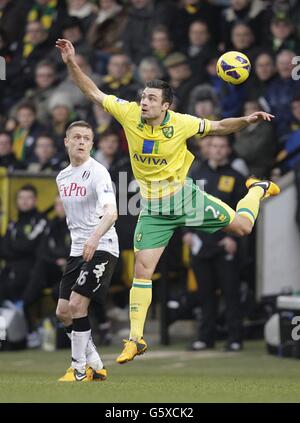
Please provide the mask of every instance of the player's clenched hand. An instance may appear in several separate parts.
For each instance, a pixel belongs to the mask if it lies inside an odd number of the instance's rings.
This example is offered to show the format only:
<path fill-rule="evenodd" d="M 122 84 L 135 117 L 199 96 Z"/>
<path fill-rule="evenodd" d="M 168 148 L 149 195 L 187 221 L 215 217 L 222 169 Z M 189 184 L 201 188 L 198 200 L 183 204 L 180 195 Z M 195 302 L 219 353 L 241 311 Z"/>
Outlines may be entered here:
<path fill-rule="evenodd" d="M 83 257 L 84 261 L 88 262 L 89 261 L 92 259 L 97 248 L 99 243 L 99 239 L 93 238 L 95 237 L 91 237 L 85 242 L 83 252 Z"/>
<path fill-rule="evenodd" d="M 275 116 L 271 114 L 264 112 L 255 112 L 250 115 L 246 116 L 246 119 L 249 124 L 258 122 L 259 121 L 271 121 Z"/>
<path fill-rule="evenodd" d="M 56 47 L 60 50 L 63 61 L 67 64 L 68 62 L 69 61 L 75 58 L 75 51 L 74 47 L 70 41 L 65 39 L 58 39 L 56 42 Z"/>

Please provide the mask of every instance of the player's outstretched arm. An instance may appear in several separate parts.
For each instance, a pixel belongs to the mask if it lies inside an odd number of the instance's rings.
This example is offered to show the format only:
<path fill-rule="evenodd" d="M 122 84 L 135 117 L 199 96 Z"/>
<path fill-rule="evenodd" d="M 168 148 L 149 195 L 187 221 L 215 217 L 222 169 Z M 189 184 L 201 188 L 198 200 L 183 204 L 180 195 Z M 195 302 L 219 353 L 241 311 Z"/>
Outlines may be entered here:
<path fill-rule="evenodd" d="M 92 259 L 95 252 L 98 246 L 100 239 L 111 227 L 117 219 L 118 215 L 116 207 L 114 204 L 108 204 L 103 207 L 104 213 L 101 219 L 99 224 L 90 236 L 85 243 L 83 253 L 83 258 L 85 261 L 89 261 Z"/>
<path fill-rule="evenodd" d="M 251 124 L 255 123 L 262 120 L 265 121 L 271 121 L 275 116 L 265 112 L 255 112 L 250 115 L 238 118 L 229 118 L 218 121 L 211 121 L 211 127 L 209 131 L 208 135 L 225 135 L 237 132 Z"/>
<path fill-rule="evenodd" d="M 75 51 L 74 47 L 71 42 L 65 39 L 58 39 L 56 42 L 56 47 L 60 50 L 62 58 L 64 62 L 67 66 L 70 73 L 75 83 L 81 90 L 91 101 L 102 104 L 105 97 L 106 96 L 87 75 L 85 75 L 75 61 Z"/>

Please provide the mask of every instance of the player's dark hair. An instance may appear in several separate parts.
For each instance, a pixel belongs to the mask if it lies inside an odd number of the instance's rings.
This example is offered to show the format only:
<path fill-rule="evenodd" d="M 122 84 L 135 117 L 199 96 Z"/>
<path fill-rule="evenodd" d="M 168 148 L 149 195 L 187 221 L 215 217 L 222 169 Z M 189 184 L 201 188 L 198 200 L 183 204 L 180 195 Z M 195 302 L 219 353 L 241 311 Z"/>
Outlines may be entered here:
<path fill-rule="evenodd" d="M 30 184 L 25 184 L 27 185 L 23 185 L 18 191 L 18 193 L 22 191 L 31 191 L 36 198 L 38 193 L 37 190 L 34 186 Z"/>
<path fill-rule="evenodd" d="M 80 127 L 90 129 L 93 133 L 93 130 L 91 126 L 88 122 L 81 120 L 80 121 L 76 121 L 71 123 L 68 127 L 66 131 L 66 135 L 68 136 L 71 129 L 75 127 Z"/>
<path fill-rule="evenodd" d="M 146 82 L 145 86 L 149 88 L 154 88 L 163 90 L 162 91 L 162 95 L 163 103 L 168 102 L 171 106 L 173 99 L 173 91 L 169 84 L 167 82 L 157 79 L 156 79 Z"/>

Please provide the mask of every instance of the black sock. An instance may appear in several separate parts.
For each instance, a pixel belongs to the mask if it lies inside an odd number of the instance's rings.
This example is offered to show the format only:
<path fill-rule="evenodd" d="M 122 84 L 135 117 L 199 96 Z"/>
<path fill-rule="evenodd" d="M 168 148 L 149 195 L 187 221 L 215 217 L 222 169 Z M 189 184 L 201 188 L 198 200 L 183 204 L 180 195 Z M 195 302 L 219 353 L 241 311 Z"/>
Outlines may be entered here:
<path fill-rule="evenodd" d="M 83 332 L 87 331 L 91 329 L 89 320 L 88 316 L 83 317 L 74 319 L 73 320 L 73 330 L 77 332 Z"/>
<path fill-rule="evenodd" d="M 71 334 L 73 329 L 73 323 L 71 324 L 70 325 L 65 327 L 65 330 L 67 334 Z"/>

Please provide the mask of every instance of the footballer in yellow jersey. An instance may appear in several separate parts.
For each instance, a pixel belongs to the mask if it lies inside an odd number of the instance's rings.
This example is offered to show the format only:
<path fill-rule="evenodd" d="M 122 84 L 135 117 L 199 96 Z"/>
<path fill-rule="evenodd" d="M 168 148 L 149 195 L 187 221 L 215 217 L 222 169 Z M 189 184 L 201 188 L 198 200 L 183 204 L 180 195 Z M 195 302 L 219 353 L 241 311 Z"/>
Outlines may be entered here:
<path fill-rule="evenodd" d="M 208 135 L 210 128 L 210 122 L 204 119 L 200 119 L 190 115 L 177 113 L 173 111 L 166 111 L 166 115 L 160 125 L 156 126 L 148 125 L 146 120 L 141 117 L 141 107 L 135 102 L 128 102 L 110 95 L 107 95 L 103 103 L 104 109 L 115 117 L 123 127 L 125 132 L 129 148 L 131 163 L 134 175 L 140 186 L 142 197 L 149 198 L 157 198 L 165 195 L 163 192 L 155 192 L 156 185 L 155 182 L 167 181 L 175 190 L 182 186 L 194 158 L 194 157 L 187 147 L 187 139 L 198 133 L 202 136 Z M 164 183 L 160 185 L 164 188 Z"/>
<path fill-rule="evenodd" d="M 175 229 L 179 227 L 190 226 L 203 231 L 214 232 L 221 229 L 240 236 L 248 235 L 251 231 L 258 213 L 261 199 L 279 194 L 280 188 L 272 182 L 250 178 L 245 182 L 249 190 L 246 196 L 239 201 L 236 210 L 231 209 L 228 205 L 202 191 L 195 185 L 185 179 L 193 158 L 187 147 L 187 139 L 196 134 L 201 136 L 230 134 L 261 120 L 270 121 L 275 117 L 265 112 L 255 112 L 248 116 L 211 121 L 169 111 L 173 96 L 171 87 L 165 82 L 160 80 L 148 81 L 142 94 L 140 104 L 104 94 L 80 69 L 75 60 L 75 49 L 70 41 L 60 38 L 56 43 L 75 83 L 90 100 L 101 105 L 118 120 L 125 130 L 133 171 L 141 189 L 142 206 L 134 237 L 135 257 L 134 279 L 130 293 L 130 336 L 116 362 L 121 364 L 132 360 L 135 356 L 143 354 L 147 348 L 143 333 L 147 311 L 152 299 L 152 276 L 159 260 Z"/>

